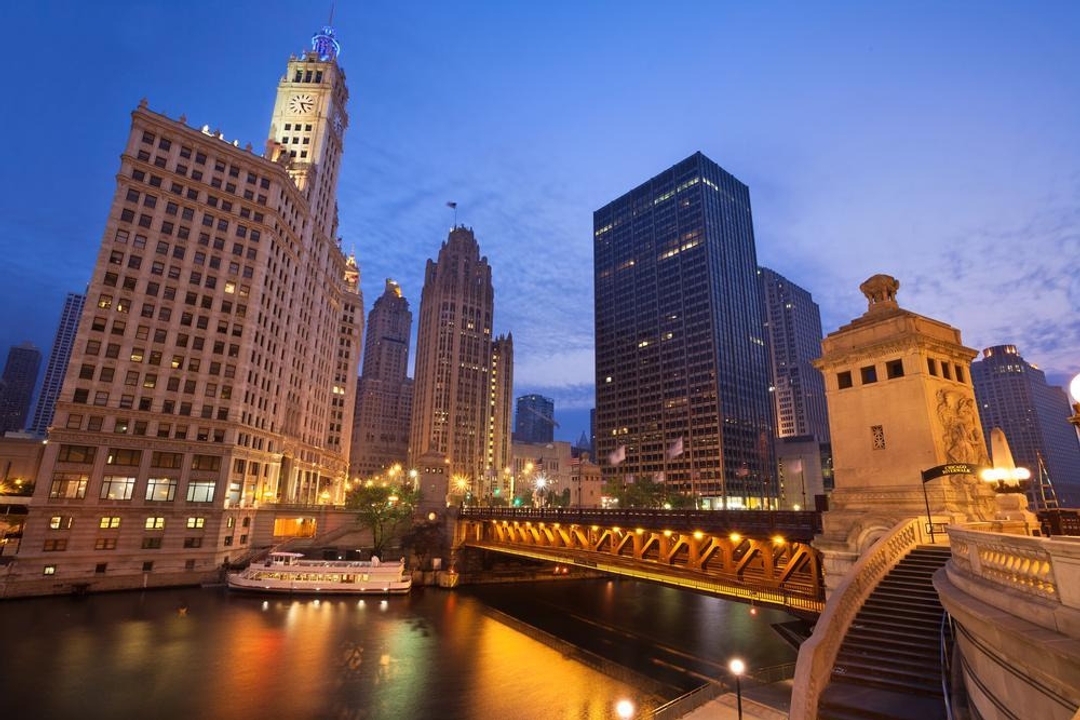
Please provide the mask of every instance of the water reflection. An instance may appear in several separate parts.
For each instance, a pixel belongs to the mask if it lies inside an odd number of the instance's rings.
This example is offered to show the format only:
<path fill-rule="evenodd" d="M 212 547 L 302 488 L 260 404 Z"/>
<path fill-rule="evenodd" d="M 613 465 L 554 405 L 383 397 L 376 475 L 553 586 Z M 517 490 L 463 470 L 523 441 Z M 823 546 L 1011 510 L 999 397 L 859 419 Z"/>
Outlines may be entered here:
<path fill-rule="evenodd" d="M 605 657 L 623 662 L 655 679 L 669 697 L 719 673 L 725 651 L 737 644 L 751 665 L 774 664 L 794 656 L 770 633 L 764 611 L 751 621 L 746 608 L 660 587 L 629 583 L 568 582 L 526 586 L 490 586 L 460 593 L 421 588 L 406 597 L 303 599 L 235 595 L 215 590 L 181 590 L 0 602 L 0 631 L 5 639 L 0 669 L 6 715 L 50 718 L 151 715 L 156 718 L 323 718 L 366 720 L 509 718 L 517 720 L 613 720 L 616 700 L 627 698 L 643 709 L 660 701 L 637 684 L 618 681 L 490 616 L 494 607 Z M 773 642 L 782 650 L 768 658 Z"/>

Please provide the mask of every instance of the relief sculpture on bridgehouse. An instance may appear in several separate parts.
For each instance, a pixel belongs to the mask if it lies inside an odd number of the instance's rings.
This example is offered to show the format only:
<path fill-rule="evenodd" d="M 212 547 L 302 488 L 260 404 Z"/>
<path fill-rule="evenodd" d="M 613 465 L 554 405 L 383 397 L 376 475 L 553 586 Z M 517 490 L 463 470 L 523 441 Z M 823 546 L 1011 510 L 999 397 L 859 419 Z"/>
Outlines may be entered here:
<path fill-rule="evenodd" d="M 950 463 L 968 463 L 978 465 L 987 464 L 988 460 L 985 443 L 982 434 L 973 399 L 965 394 L 953 390 L 939 389 L 936 395 L 938 403 L 937 412 L 942 428 L 942 446 L 945 452 L 946 461 Z"/>

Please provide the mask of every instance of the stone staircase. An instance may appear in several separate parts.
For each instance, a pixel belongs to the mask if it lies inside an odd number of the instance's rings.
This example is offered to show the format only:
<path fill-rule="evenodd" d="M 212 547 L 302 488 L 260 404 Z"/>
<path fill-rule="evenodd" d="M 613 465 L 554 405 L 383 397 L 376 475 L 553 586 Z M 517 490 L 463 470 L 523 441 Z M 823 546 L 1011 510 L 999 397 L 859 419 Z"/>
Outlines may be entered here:
<path fill-rule="evenodd" d="M 829 683 L 820 700 L 817 716 L 822 720 L 945 720 L 946 712 L 941 684 L 940 631 L 943 609 L 932 584 L 932 575 L 950 559 L 949 547 L 924 545 L 913 549 L 878 585 L 859 611 L 841 646 Z"/>

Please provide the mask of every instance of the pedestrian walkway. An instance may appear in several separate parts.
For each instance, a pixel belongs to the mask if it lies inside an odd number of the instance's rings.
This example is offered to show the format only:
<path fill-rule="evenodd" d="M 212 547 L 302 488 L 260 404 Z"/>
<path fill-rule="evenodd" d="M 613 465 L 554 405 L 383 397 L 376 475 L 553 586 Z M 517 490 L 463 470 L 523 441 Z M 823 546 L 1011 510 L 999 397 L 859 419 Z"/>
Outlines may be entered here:
<path fill-rule="evenodd" d="M 792 680 L 744 689 L 742 696 L 742 720 L 786 720 L 789 714 L 792 688 Z M 681 720 L 737 720 L 738 716 L 736 693 L 726 693 L 684 716 Z"/>

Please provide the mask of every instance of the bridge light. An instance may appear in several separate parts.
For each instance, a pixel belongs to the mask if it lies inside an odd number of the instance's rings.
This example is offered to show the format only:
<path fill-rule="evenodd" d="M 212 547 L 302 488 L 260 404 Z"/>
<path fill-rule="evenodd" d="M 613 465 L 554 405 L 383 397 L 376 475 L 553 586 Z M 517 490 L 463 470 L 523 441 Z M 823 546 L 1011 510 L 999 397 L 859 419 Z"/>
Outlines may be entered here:
<path fill-rule="evenodd" d="M 616 533 L 622 533 L 621 528 L 620 528 L 616 526 L 612 528 L 612 531 Z"/>
<path fill-rule="evenodd" d="M 664 530 L 662 534 L 666 537 L 671 537 L 672 533 L 672 531 L 668 530 Z"/>
<path fill-rule="evenodd" d="M 553 526 L 553 528 L 558 529 L 560 528 L 560 524 L 558 523 L 554 523 Z"/>
<path fill-rule="evenodd" d="M 780 546 L 785 544 L 786 540 L 781 535 L 777 535 L 772 538 L 772 542 L 776 545 Z"/>
<path fill-rule="evenodd" d="M 642 528 L 636 528 L 635 531 L 636 534 L 640 534 L 639 535 L 644 533 L 644 529 Z"/>
<path fill-rule="evenodd" d="M 599 526 L 595 525 L 592 525 L 591 528 L 593 531 L 597 531 L 599 530 Z"/>
<path fill-rule="evenodd" d="M 742 540 L 742 536 L 738 533 L 733 532 L 729 536 L 730 541 L 734 543 L 740 543 Z"/>
<path fill-rule="evenodd" d="M 704 535 L 702 531 L 694 531 L 693 536 L 694 538 L 698 540 L 703 539 Z"/>

